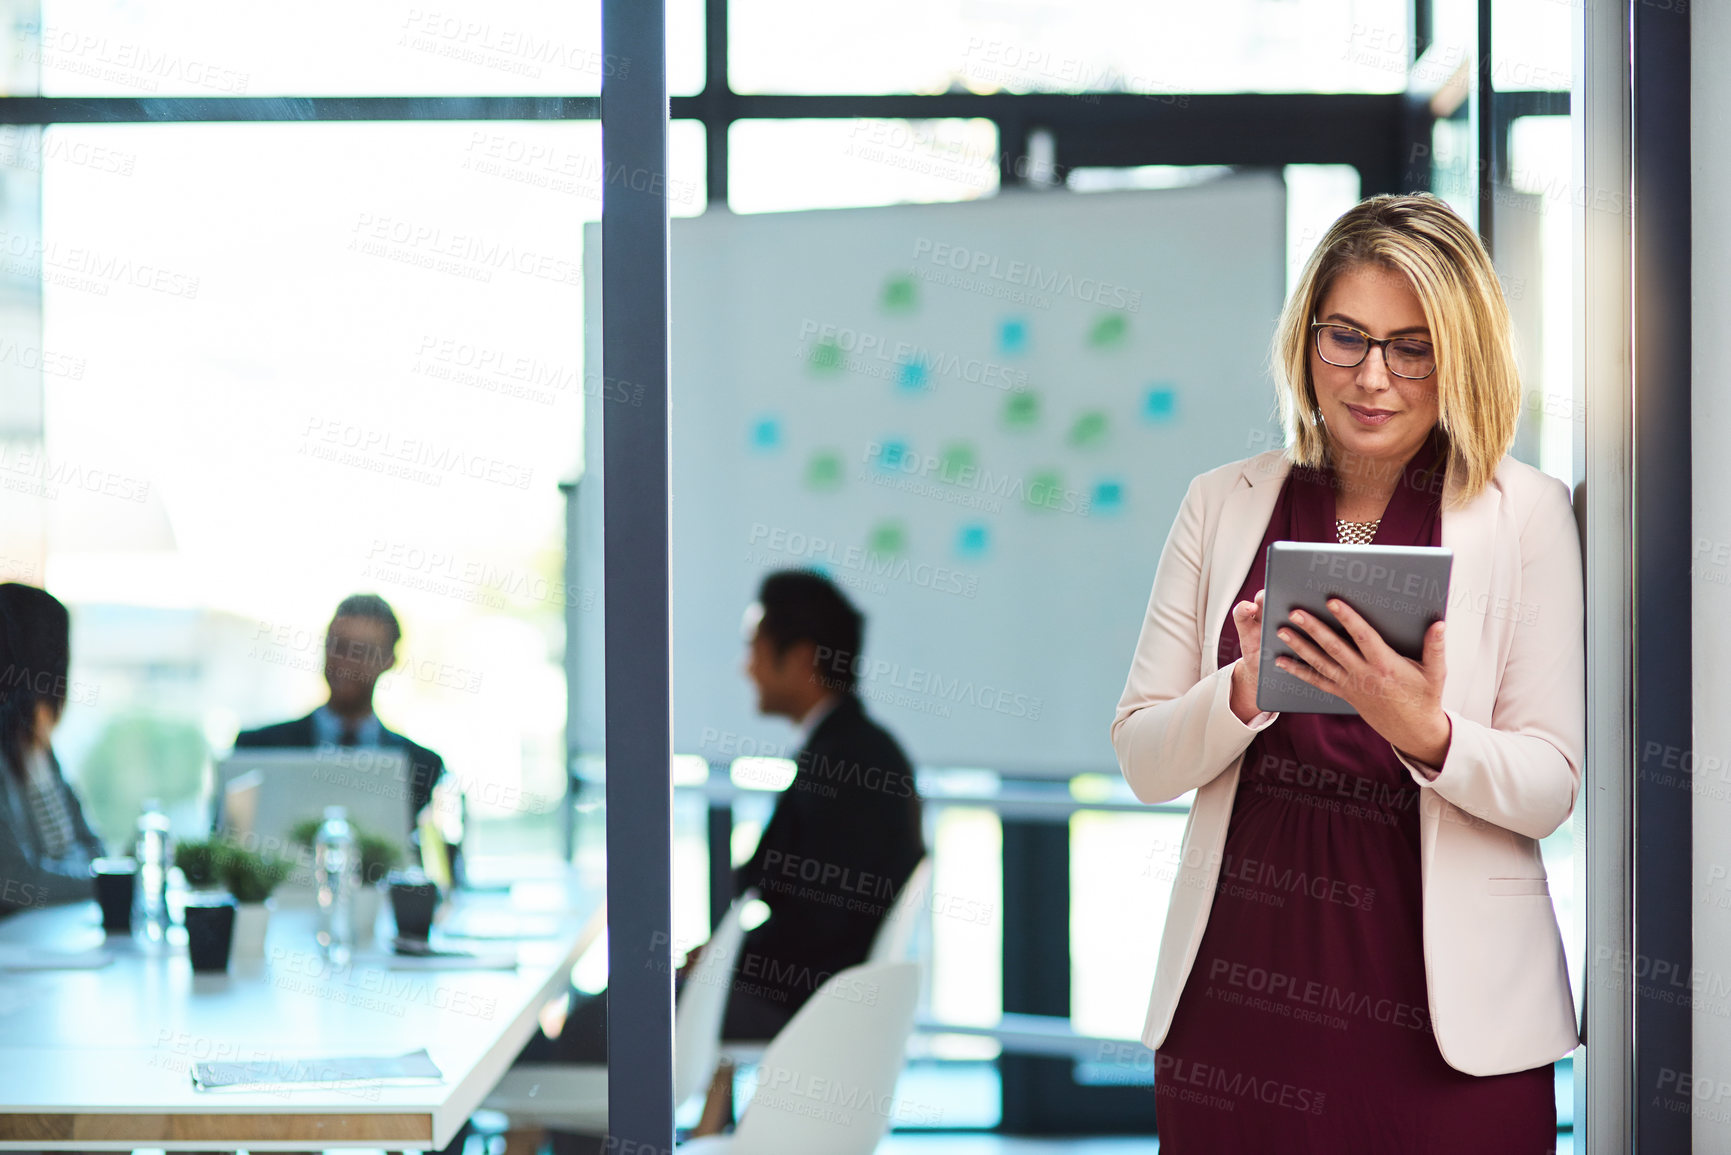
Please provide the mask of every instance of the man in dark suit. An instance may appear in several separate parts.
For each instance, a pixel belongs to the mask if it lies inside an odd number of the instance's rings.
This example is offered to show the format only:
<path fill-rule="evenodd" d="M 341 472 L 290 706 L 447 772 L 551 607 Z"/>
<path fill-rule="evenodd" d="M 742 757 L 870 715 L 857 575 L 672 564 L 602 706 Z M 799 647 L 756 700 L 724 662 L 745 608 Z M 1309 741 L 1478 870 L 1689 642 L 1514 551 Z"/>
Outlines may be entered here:
<path fill-rule="evenodd" d="M 769 574 L 748 617 L 750 647 L 747 672 L 756 688 L 760 713 L 788 717 L 803 731 L 794 780 L 780 798 L 751 858 L 735 871 L 735 895 L 754 887 L 771 911 L 769 918 L 747 934 L 736 966 L 723 1031 L 729 1039 L 770 1039 L 830 974 L 864 960 L 889 906 L 925 852 L 912 766 L 895 739 L 867 715 L 854 690 L 864 619 L 837 587 L 815 572 L 785 571 Z"/>
<path fill-rule="evenodd" d="M 749 648 L 746 672 L 755 685 L 760 713 L 787 717 L 802 729 L 794 779 L 781 796 L 751 858 L 735 871 L 735 894 L 755 887 L 772 913 L 746 936 L 736 962 L 722 1032 L 728 1040 L 771 1039 L 823 982 L 837 971 L 864 961 L 887 910 L 925 852 L 913 767 L 892 736 L 868 717 L 854 690 L 864 619 L 832 583 L 813 572 L 781 571 L 767 576 L 747 617 Z M 522 1056 L 526 1061 L 599 1062 L 606 1060 L 604 996 L 575 996 L 558 1038 L 535 1037 Z M 701 953 L 701 946 L 688 954 L 687 969 Z"/>
<path fill-rule="evenodd" d="M 401 630 L 393 610 L 379 595 L 358 593 L 341 601 L 326 634 L 324 676 L 330 691 L 329 701 L 303 718 L 242 732 L 236 738 L 235 749 L 278 748 L 313 749 L 326 746 L 373 748 L 404 751 L 409 763 L 407 829 L 412 831 L 445 767 L 437 754 L 384 727 L 373 711 L 373 695 L 379 676 L 394 666 Z"/>

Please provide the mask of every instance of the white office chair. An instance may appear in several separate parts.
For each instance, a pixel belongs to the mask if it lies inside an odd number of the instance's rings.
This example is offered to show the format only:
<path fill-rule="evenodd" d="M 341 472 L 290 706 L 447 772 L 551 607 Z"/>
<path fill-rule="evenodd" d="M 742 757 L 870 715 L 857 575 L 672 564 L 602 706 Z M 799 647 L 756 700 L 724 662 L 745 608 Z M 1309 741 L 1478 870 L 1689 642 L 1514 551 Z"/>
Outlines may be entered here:
<path fill-rule="evenodd" d="M 915 866 L 877 930 L 866 963 L 896 962 L 908 959 L 923 909 L 928 901 L 932 882 L 933 864 L 930 856 L 925 856 Z M 722 1053 L 732 1064 L 739 1065 L 754 1063 L 762 1057 L 768 1044 L 764 1041 L 722 1040 Z"/>
<path fill-rule="evenodd" d="M 680 1155 L 871 1155 L 892 1121 L 895 1086 L 904 1064 L 921 981 L 921 964 L 904 961 L 866 964 L 844 970 L 831 977 L 796 1014 L 766 1050 L 758 1070 L 756 1091 L 733 1135 L 706 1136 L 680 1145 Z"/>
<path fill-rule="evenodd" d="M 741 917 L 744 906 L 758 896 L 750 890 L 734 902 L 718 924 L 683 987 L 675 1009 L 674 1060 L 674 1089 L 676 1106 L 706 1092 L 719 1059 L 721 1026 L 733 970 L 744 933 Z M 606 1066 L 598 1064 L 528 1064 L 509 1069 L 482 1107 L 506 1115 L 512 1128 L 537 1126 L 586 1134 L 605 1134 L 607 1123 L 608 1080 Z"/>
<path fill-rule="evenodd" d="M 928 901 L 932 882 L 933 863 L 928 855 L 916 864 L 877 931 L 867 961 L 875 963 L 907 960 L 922 913 Z"/>

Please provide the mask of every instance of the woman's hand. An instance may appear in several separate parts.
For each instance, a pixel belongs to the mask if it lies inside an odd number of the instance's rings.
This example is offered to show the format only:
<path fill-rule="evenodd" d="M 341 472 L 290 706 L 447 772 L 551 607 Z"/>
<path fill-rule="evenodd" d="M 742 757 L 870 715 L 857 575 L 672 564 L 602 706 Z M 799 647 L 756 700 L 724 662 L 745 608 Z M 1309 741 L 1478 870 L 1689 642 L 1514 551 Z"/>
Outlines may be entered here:
<path fill-rule="evenodd" d="M 1233 666 L 1230 707 L 1241 722 L 1248 724 L 1260 711 L 1255 702 L 1258 679 L 1264 591 L 1258 591 L 1252 601 L 1241 601 L 1234 606 L 1232 614 L 1240 645 L 1241 657 Z"/>
<path fill-rule="evenodd" d="M 1398 655 L 1358 613 L 1338 598 L 1328 600 L 1327 607 L 1352 640 L 1343 639 L 1328 623 L 1298 609 L 1292 612 L 1291 619 L 1277 634 L 1303 661 L 1277 657 L 1279 668 L 1350 703 L 1376 732 L 1409 758 L 1439 768 L 1448 752 L 1452 726 L 1440 703 L 1445 674 L 1443 622 L 1434 622 L 1425 633 L 1421 662 Z"/>

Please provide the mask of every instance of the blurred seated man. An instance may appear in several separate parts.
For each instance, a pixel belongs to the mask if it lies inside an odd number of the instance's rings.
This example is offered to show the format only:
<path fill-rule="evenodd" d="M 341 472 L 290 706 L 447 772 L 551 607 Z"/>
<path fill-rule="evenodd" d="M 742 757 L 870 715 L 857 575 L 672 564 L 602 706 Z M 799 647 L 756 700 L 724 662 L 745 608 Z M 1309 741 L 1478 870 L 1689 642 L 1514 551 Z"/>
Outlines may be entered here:
<path fill-rule="evenodd" d="M 44 590 L 16 583 L 0 584 L 0 913 L 94 898 L 90 864 L 103 854 L 103 846 L 86 821 L 78 799 L 62 775 L 49 738 L 64 711 L 68 687 L 70 620 L 66 607 Z"/>
<path fill-rule="evenodd" d="M 384 727 L 372 709 L 374 693 L 379 677 L 394 666 L 401 632 L 397 618 L 385 599 L 372 594 L 355 594 L 344 599 L 338 606 L 326 634 L 324 674 L 330 693 L 328 702 L 302 718 L 239 733 L 235 749 L 280 748 L 311 749 L 330 746 L 403 750 L 409 762 L 410 790 L 408 824 L 411 830 L 445 769 L 439 755 Z"/>
<path fill-rule="evenodd" d="M 925 853 L 912 765 L 893 736 L 869 717 L 855 691 L 855 672 L 863 641 L 864 617 L 829 580 L 814 572 L 784 571 L 768 575 L 748 616 L 749 652 L 746 671 L 755 686 L 759 713 L 789 718 L 801 730 L 794 780 L 780 798 L 751 858 L 734 872 L 734 895 L 755 888 L 772 913 L 745 936 L 722 1031 L 727 1040 L 771 1039 L 829 974 L 864 961 L 889 905 Z"/>
<path fill-rule="evenodd" d="M 759 712 L 788 718 L 801 730 L 795 777 L 781 796 L 751 858 L 734 872 L 735 896 L 755 887 L 772 913 L 746 935 L 735 966 L 722 1032 L 728 1040 L 770 1040 L 829 976 L 865 960 L 883 917 L 924 853 L 920 805 L 911 764 L 894 738 L 868 716 L 855 691 L 854 668 L 861 650 L 864 618 L 829 580 L 813 572 L 779 571 L 766 577 L 746 619 L 749 648 L 745 671 L 755 686 Z M 532 1061 L 599 1062 L 606 1058 L 604 996 L 576 1000 L 559 1037 L 534 1039 L 523 1057 Z M 699 947 L 688 956 L 687 970 L 702 952 Z"/>

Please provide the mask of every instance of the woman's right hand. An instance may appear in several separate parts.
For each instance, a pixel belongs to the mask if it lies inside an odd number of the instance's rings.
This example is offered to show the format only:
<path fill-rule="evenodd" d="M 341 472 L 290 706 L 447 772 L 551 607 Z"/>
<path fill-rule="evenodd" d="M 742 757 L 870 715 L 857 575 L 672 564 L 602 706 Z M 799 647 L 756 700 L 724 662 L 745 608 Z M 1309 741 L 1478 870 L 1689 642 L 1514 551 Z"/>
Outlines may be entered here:
<path fill-rule="evenodd" d="M 1232 614 L 1240 645 L 1241 656 L 1234 665 L 1230 698 L 1231 709 L 1241 722 L 1248 724 L 1260 711 L 1255 703 L 1260 659 L 1260 639 L 1265 591 L 1258 590 L 1253 601 L 1241 601 L 1234 606 Z"/>

